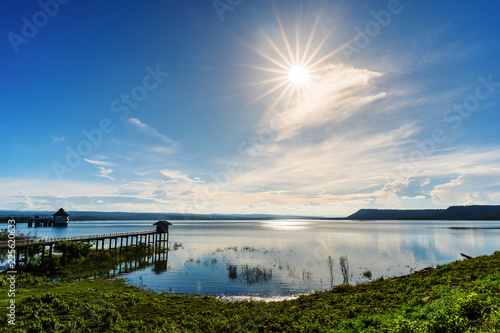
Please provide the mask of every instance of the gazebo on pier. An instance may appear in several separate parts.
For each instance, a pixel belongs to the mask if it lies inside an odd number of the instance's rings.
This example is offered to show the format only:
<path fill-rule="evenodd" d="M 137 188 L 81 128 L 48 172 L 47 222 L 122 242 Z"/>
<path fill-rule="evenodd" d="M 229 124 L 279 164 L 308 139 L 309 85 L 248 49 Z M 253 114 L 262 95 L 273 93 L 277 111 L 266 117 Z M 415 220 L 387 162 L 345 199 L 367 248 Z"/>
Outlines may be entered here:
<path fill-rule="evenodd" d="M 167 243 L 169 239 L 169 234 L 168 227 L 173 224 L 165 220 L 161 220 L 153 224 L 154 225 L 156 226 L 156 233 L 167 234 Z"/>

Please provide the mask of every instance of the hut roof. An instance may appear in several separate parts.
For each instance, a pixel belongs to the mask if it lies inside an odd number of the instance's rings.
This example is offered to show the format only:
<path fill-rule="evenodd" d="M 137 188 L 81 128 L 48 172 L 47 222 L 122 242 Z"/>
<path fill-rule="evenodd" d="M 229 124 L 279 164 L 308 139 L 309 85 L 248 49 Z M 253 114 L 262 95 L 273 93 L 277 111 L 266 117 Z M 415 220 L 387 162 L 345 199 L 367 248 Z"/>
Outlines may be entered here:
<path fill-rule="evenodd" d="M 164 220 L 160 220 L 162 221 L 159 221 L 153 224 L 153 225 L 157 225 L 162 224 L 168 226 L 173 224 L 169 222 Z"/>
<path fill-rule="evenodd" d="M 63 208 L 60 208 L 57 212 L 53 214 L 54 217 L 58 216 L 62 216 L 67 217 L 69 216 L 69 214 L 65 212 Z"/>

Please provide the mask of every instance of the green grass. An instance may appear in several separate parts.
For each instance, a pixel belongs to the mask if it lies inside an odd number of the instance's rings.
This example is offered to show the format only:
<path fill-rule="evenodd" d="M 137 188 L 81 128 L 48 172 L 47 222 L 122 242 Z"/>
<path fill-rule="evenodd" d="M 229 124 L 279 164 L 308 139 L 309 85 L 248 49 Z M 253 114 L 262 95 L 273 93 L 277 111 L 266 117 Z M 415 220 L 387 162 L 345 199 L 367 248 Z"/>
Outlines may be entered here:
<path fill-rule="evenodd" d="M 339 286 L 330 291 L 304 295 L 294 300 L 270 303 L 249 301 L 233 303 L 219 300 L 213 297 L 176 295 L 166 293 L 158 294 L 128 285 L 122 280 L 89 280 L 77 282 L 50 283 L 43 277 L 35 277 L 29 274 L 18 274 L 16 302 L 17 312 L 15 328 L 7 327 L 5 318 L 2 323 L 0 331 L 26 332 L 248 332 L 480 332 L 500 332 L 500 251 L 492 255 L 463 260 L 421 271 L 402 277 L 390 279 L 379 278 L 372 282 L 354 286 L 348 285 Z M 7 293 L 1 292 L 0 307 L 4 310 L 8 303 Z M 1 288 L 7 289 L 6 276 L 2 275 L 0 281 Z"/>

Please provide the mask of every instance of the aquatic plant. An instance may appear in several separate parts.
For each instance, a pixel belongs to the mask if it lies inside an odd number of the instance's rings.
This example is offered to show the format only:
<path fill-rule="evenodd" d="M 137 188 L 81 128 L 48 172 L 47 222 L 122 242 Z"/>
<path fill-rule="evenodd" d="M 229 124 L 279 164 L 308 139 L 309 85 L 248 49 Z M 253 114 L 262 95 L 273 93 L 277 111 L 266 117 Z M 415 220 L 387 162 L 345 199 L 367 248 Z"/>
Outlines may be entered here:
<path fill-rule="evenodd" d="M 227 265 L 228 275 L 231 280 L 234 280 L 238 278 L 237 271 L 237 266 L 232 264 L 229 264 Z"/>
<path fill-rule="evenodd" d="M 249 285 L 257 283 L 262 283 L 267 282 L 272 279 L 272 269 L 268 268 L 262 268 L 257 266 L 255 267 L 251 267 L 247 265 L 243 265 L 241 270 L 242 271 L 239 277 L 242 281 Z"/>
<path fill-rule="evenodd" d="M 334 263 L 334 259 L 330 256 L 328 256 L 327 264 L 329 269 L 330 277 L 330 287 L 333 288 L 334 284 L 334 267 L 333 269 Z"/>
<path fill-rule="evenodd" d="M 182 243 L 178 243 L 176 241 L 173 245 L 172 250 L 175 251 L 181 248 L 183 249 L 184 247 Z"/>
<path fill-rule="evenodd" d="M 349 284 L 349 277 L 350 279 L 349 272 L 349 264 L 347 256 L 342 255 L 339 259 L 339 263 L 343 280 L 343 284 Z"/>
<path fill-rule="evenodd" d="M 256 247 L 251 246 L 250 248 L 250 246 L 246 246 L 246 245 L 242 247 L 242 251 L 253 252 L 258 250 L 254 248 Z"/>
<path fill-rule="evenodd" d="M 310 283 L 312 279 L 312 272 L 306 269 L 303 269 L 301 274 L 302 280 L 305 283 Z"/>

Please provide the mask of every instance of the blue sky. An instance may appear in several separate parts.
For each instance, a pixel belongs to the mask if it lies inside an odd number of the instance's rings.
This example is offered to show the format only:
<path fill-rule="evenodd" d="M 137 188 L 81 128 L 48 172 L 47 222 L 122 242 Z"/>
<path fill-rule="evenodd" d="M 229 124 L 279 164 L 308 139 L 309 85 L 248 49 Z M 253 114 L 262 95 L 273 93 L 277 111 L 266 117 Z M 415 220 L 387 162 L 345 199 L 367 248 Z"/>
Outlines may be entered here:
<path fill-rule="evenodd" d="M 80 210 L 201 213 L 257 213 L 344 216 L 362 208 L 431 208 L 465 204 L 498 204 L 500 200 L 500 46 L 497 2 L 443 1 L 252 1 L 248 0 L 192 1 L 15 1 L 2 1 L 0 13 L 1 42 L 0 85 L 1 113 L 0 209 L 43 210 Z M 299 65 L 304 81 L 290 77 L 291 69 Z"/>

